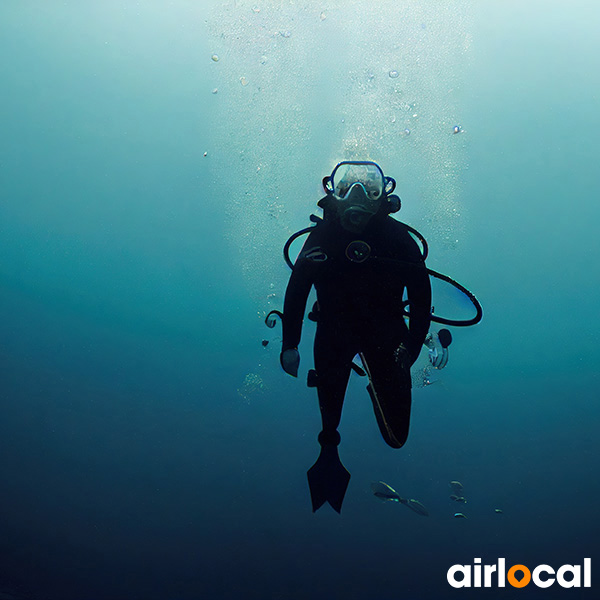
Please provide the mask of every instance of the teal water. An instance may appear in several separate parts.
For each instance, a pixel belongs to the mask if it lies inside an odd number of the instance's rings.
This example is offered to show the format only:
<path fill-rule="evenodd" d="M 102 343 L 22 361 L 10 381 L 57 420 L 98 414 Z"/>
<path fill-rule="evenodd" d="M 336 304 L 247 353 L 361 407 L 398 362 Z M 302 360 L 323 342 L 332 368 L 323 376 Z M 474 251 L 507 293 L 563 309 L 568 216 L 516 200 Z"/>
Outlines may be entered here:
<path fill-rule="evenodd" d="M 513 597 L 513 590 L 453 590 L 445 580 L 449 566 L 507 558 L 507 564 L 579 564 L 597 557 L 598 519 L 599 325 L 598 151 L 600 79 L 599 7 L 590 2 L 455 2 L 273 1 L 73 2 L 4 2 L 0 11 L 0 599 L 168 599 L 223 598 L 428 600 L 472 594 L 493 598 Z M 430 245 L 429 267 L 450 274 L 475 292 L 486 312 L 481 325 L 455 330 L 449 363 L 436 384 L 415 390 L 410 442 L 398 452 L 382 442 L 361 379 L 351 380 L 341 427 L 341 456 L 352 477 L 341 517 L 327 507 L 312 515 L 305 474 L 317 456 L 318 410 L 315 394 L 303 384 L 311 358 L 312 323 L 305 326 L 299 380 L 286 377 L 278 365 L 279 331 L 263 327 L 265 312 L 281 307 L 288 275 L 280 249 L 290 234 L 306 225 L 321 195 L 320 182 L 339 160 L 374 159 L 397 181 L 403 207 L 397 217 L 422 231 Z M 429 518 L 373 498 L 369 484 L 380 479 L 427 506 Z M 594 590 L 560 589 L 556 584 L 546 591 L 530 585 L 518 593 L 527 598 L 593 597 Z M 461 480 L 469 503 L 460 505 L 449 500 L 450 480 Z"/>

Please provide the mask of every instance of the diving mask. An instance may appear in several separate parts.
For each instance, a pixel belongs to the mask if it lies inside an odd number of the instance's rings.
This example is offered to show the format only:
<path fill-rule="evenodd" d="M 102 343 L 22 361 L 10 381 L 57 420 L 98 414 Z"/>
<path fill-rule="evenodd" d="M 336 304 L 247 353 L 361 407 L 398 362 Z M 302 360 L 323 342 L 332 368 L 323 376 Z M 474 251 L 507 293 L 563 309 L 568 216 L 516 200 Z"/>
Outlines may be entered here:
<path fill-rule="evenodd" d="M 361 232 L 372 216 L 376 214 L 381 207 L 384 198 L 395 189 L 395 181 L 391 178 L 385 177 L 379 165 L 370 161 L 344 161 L 337 165 L 329 178 L 325 178 L 323 183 L 327 192 L 333 195 L 337 202 L 337 210 L 344 228 L 354 232 Z"/>

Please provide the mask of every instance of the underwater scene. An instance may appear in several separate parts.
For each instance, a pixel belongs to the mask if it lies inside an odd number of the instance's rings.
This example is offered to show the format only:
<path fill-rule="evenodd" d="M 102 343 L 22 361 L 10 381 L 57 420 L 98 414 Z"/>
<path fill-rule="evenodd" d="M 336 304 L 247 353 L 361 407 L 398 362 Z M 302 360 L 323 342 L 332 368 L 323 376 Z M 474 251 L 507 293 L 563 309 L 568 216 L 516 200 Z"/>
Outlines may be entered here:
<path fill-rule="evenodd" d="M 599 258 L 600 5 L 593 0 L 377 0 L 56 0 L 5 0 L 0 9 L 0 600 L 439 600 L 459 598 L 596 598 L 600 484 Z M 345 355 L 341 421 L 337 427 L 325 369 Z M 396 397 L 409 400 L 410 434 L 397 433 Z M 431 295 L 390 275 L 397 272 L 431 286 Z M 383 221 L 398 237 L 369 236 Z M 322 343 L 331 318 L 348 325 L 328 331 L 328 346 Z M 338 231 L 319 246 L 312 243 L 324 231 Z M 309 272 L 319 273 L 319 304 Z M 373 281 L 353 276 L 372 267 Z M 342 247 L 338 263 L 326 243 Z M 370 358 L 392 347 L 381 364 Z"/>

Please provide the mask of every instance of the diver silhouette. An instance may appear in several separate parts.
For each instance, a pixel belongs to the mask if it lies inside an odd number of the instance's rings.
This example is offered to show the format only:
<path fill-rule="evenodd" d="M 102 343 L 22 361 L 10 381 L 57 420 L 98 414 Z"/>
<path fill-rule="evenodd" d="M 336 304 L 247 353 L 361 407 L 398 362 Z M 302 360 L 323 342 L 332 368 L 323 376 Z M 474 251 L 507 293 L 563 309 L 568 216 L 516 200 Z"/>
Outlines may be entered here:
<path fill-rule="evenodd" d="M 323 221 L 317 218 L 293 267 L 284 301 L 281 365 L 288 374 L 297 376 L 300 359 L 298 349 L 307 299 L 312 286 L 316 288 L 317 301 L 308 317 L 317 322 L 314 344 L 314 370 L 309 371 L 309 386 L 317 388 L 322 425 L 318 438 L 321 450 L 318 460 L 308 472 L 313 512 L 327 502 L 339 513 L 351 475 L 339 460 L 338 447 L 341 438 L 338 432 L 346 390 L 351 370 L 362 371 L 353 361 L 358 353 L 369 381 L 367 388 L 381 433 L 388 446 L 401 448 L 408 438 L 411 408 L 411 365 L 416 361 L 429 330 L 431 318 L 431 288 L 428 271 L 419 246 L 410 234 L 411 228 L 389 216 L 400 208 L 400 199 L 393 194 L 395 180 L 385 176 L 376 162 L 341 162 L 323 182 L 327 195 L 318 203 L 324 212 Z"/>

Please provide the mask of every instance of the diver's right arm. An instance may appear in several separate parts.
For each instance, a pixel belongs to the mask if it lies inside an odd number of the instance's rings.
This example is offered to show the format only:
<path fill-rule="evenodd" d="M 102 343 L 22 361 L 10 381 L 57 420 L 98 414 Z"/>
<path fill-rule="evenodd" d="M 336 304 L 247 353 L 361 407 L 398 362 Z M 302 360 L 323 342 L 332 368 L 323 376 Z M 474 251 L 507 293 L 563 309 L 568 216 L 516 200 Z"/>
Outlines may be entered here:
<path fill-rule="evenodd" d="M 313 281 L 312 269 L 314 265 L 301 254 L 295 265 L 286 290 L 283 315 L 283 341 L 280 359 L 283 369 L 292 376 L 297 376 L 299 361 L 298 346 L 300 342 L 303 320 L 308 297 Z"/>

